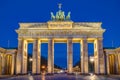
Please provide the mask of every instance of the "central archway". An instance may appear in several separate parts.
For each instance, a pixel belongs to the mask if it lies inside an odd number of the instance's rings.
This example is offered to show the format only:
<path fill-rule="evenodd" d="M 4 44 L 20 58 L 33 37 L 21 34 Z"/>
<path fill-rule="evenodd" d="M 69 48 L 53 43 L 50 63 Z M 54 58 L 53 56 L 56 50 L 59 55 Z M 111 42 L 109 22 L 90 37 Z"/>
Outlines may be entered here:
<path fill-rule="evenodd" d="M 54 62 L 56 65 L 56 66 L 60 67 L 60 68 L 65 70 L 66 68 L 67 70 L 67 43 L 61 43 L 58 42 L 54 43 Z M 54 70 L 56 73 L 55 69 Z M 55 67 L 54 66 L 54 68 L 55 68 Z"/>

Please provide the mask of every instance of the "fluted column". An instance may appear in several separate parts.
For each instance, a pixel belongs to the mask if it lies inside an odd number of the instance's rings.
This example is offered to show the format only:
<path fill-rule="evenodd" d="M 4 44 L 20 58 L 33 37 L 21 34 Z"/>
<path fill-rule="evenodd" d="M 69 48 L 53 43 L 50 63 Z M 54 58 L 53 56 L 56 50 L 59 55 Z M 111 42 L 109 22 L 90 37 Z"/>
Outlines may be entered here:
<path fill-rule="evenodd" d="M 86 37 L 85 39 L 84 37 L 81 41 L 81 73 L 84 74 L 88 73 L 88 45 Z"/>
<path fill-rule="evenodd" d="M 1 53 L 0 55 L 0 76 L 2 72 L 2 62 Z"/>
<path fill-rule="evenodd" d="M 6 69 L 5 65 L 5 61 L 6 63 L 5 56 L 7 55 L 3 54 L 2 57 L 2 74 L 5 74 L 5 67 Z"/>
<path fill-rule="evenodd" d="M 15 61 L 15 54 L 12 54 L 11 65 L 10 63 L 11 67 L 11 75 L 15 75 L 14 74 L 15 65 L 14 67 Z"/>
<path fill-rule="evenodd" d="M 51 39 L 49 39 L 48 42 L 48 73 L 54 73 L 54 41 Z"/>
<path fill-rule="evenodd" d="M 110 75 L 113 71 L 112 66 L 112 57 L 113 56 L 109 55 L 109 64 L 110 70 L 109 68 Z"/>
<path fill-rule="evenodd" d="M 110 66 L 108 65 L 110 65 L 109 61 L 110 63 L 109 54 L 106 54 L 106 61 L 107 65 L 106 63 L 107 67 L 106 70 L 107 68 L 107 74 L 110 74 Z"/>
<path fill-rule="evenodd" d="M 118 53 L 118 74 L 120 74 L 120 59 L 119 61 L 120 57 L 120 53 Z"/>
<path fill-rule="evenodd" d="M 23 39 L 18 39 L 18 52 L 16 58 L 17 58 L 16 61 L 16 74 L 21 74 L 22 68 L 21 70 L 22 66 L 22 54 L 23 48 L 24 42 L 23 44 Z"/>
<path fill-rule="evenodd" d="M 22 74 L 27 74 L 27 45 L 28 47 L 27 42 L 26 40 L 23 40 L 22 47 L 22 58 L 21 62 L 22 60 L 21 64 L 21 68 Z"/>
<path fill-rule="evenodd" d="M 118 61 L 119 59 L 118 58 L 118 54 L 116 52 L 115 57 L 115 70 L 116 74 L 120 73 L 118 72 L 119 68 L 118 70 L 118 63 L 119 65 Z"/>
<path fill-rule="evenodd" d="M 16 68 L 16 74 L 26 74 L 27 72 L 27 41 L 23 39 L 19 39 L 18 42 L 18 51 L 17 55 Z"/>
<path fill-rule="evenodd" d="M 105 74 L 105 62 L 103 50 L 102 38 L 97 38 L 95 41 L 94 45 L 95 49 L 94 47 L 95 53 L 94 51 L 95 63 L 95 73 L 98 74 Z"/>
<path fill-rule="evenodd" d="M 73 69 L 73 49 L 72 38 L 68 38 L 67 47 L 67 62 L 68 66 L 67 64 L 68 68 L 68 73 L 72 73 Z"/>
<path fill-rule="evenodd" d="M 37 39 L 35 39 L 33 45 L 33 55 L 32 59 L 33 57 L 32 68 L 32 73 L 35 74 L 40 74 L 40 64 L 41 62 L 40 55 L 41 57 L 40 48 L 41 50 L 40 45 L 40 41 Z"/>

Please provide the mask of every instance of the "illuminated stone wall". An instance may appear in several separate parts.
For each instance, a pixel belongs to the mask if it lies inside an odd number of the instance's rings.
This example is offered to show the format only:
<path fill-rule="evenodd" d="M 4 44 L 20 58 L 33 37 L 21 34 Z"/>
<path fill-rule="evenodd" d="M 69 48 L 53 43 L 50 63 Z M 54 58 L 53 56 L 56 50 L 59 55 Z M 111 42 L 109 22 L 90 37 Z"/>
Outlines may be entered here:
<path fill-rule="evenodd" d="M 82 22 L 64 21 L 49 21 L 45 23 L 20 23 L 20 28 L 17 30 L 16 31 L 18 34 L 18 48 L 16 68 L 16 74 L 26 74 L 27 72 L 27 67 L 26 63 L 27 55 L 24 54 L 27 54 L 27 46 L 29 43 L 33 43 L 33 56 L 32 69 L 32 73 L 35 74 L 40 74 L 41 70 L 40 69 L 41 53 L 40 46 L 41 48 L 40 43 L 44 42 L 48 43 L 48 73 L 54 73 L 54 43 L 57 42 L 63 42 L 67 43 L 67 61 L 68 73 L 72 73 L 73 71 L 73 53 L 72 48 L 73 48 L 72 44 L 75 42 L 77 42 L 81 44 L 81 54 L 82 52 L 81 59 L 81 73 L 85 74 L 88 73 L 89 73 L 88 66 L 88 46 L 87 42 L 94 43 L 95 48 L 94 46 L 95 52 L 94 50 L 95 58 L 95 73 L 98 74 L 104 74 L 105 72 L 103 49 L 103 45 L 102 42 L 103 38 L 103 34 L 105 31 L 105 29 L 102 29 L 101 24 L 103 23 L 99 22 Z"/>
<path fill-rule="evenodd" d="M 120 74 L 120 59 L 119 61 L 120 57 L 120 48 L 115 48 L 117 49 L 104 49 L 104 50 L 106 57 L 105 56 L 106 60 L 106 66 L 107 74 Z"/>
<path fill-rule="evenodd" d="M 2 48 L 0 48 L 0 75 L 12 75 L 16 73 L 14 73 L 15 71 L 15 59 L 16 49 L 14 50 L 9 50 Z"/>

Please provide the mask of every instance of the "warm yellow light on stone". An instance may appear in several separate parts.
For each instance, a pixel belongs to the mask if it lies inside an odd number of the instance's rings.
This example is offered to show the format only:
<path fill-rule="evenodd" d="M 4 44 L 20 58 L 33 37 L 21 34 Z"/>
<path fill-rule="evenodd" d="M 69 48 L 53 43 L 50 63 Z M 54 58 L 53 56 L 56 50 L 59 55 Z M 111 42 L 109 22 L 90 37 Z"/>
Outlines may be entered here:
<path fill-rule="evenodd" d="M 95 73 L 104 73 L 104 68 L 102 72 L 102 67 L 104 67 L 104 62 L 102 54 L 102 48 L 103 48 L 102 44 L 102 40 L 100 39 L 100 40 L 98 39 L 104 37 L 103 36 L 103 34 L 105 31 L 106 30 L 101 28 L 101 23 L 99 22 L 74 22 L 70 20 L 68 21 L 64 20 L 60 21 L 53 20 L 45 23 L 20 23 L 20 28 L 17 30 L 16 31 L 18 34 L 18 38 L 19 38 L 23 39 L 17 42 L 19 42 L 18 49 L 18 53 L 22 53 L 22 55 L 24 50 L 25 52 L 22 42 L 22 40 L 25 39 L 28 43 L 31 42 L 33 43 L 33 52 L 34 56 L 33 60 L 32 73 L 39 73 L 40 71 L 40 66 L 41 54 L 39 55 L 38 53 L 42 53 L 40 52 L 42 51 L 37 49 L 41 48 L 40 45 L 42 43 L 48 43 L 48 67 L 47 65 L 48 71 L 46 72 L 50 73 L 54 73 L 54 43 L 67 43 L 67 56 L 68 72 L 71 73 L 73 72 L 72 67 L 73 69 L 73 53 L 72 49 L 73 47 L 73 43 L 80 43 L 81 49 L 81 73 L 88 73 L 88 46 L 87 46 L 89 42 L 92 43 L 96 44 L 95 45 L 94 49 L 96 53 L 95 54 L 95 61 L 96 61 L 95 65 L 96 65 Z M 19 65 L 17 68 L 16 72 L 19 73 L 24 66 L 22 68 L 22 65 Z M 100 60 L 101 60 L 102 63 L 98 64 L 97 63 Z M 99 58 L 98 55 L 99 54 L 101 54 L 100 59 L 97 58 Z M 23 56 L 23 58 L 19 56 L 20 58 L 21 59 L 22 59 L 27 56 Z M 21 63 L 18 58 L 18 62 L 19 61 L 17 64 Z M 40 41 L 40 44 L 37 43 Z M 20 66 L 20 70 L 18 67 Z M 99 51 L 100 49 L 101 51 Z M 27 51 L 26 52 L 27 54 Z M 25 67 L 26 69 L 26 66 Z"/>
<path fill-rule="evenodd" d="M 45 69 L 45 65 L 42 65 L 42 69 Z"/>

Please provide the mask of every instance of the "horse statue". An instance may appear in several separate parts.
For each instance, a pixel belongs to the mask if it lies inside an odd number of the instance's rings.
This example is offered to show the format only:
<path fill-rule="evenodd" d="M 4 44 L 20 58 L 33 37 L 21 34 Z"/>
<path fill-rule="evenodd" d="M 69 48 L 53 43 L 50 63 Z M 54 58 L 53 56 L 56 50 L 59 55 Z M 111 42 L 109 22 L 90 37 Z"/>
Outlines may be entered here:
<path fill-rule="evenodd" d="M 68 15 L 66 16 L 66 20 L 70 20 L 71 16 L 70 17 L 71 12 L 68 12 Z"/>
<path fill-rule="evenodd" d="M 64 12 L 60 10 L 60 12 L 59 10 L 56 14 L 56 20 L 60 20 L 61 21 L 65 19 L 65 17 Z"/>
<path fill-rule="evenodd" d="M 60 19 L 60 20 L 64 20 L 65 18 L 64 12 L 61 12 Z"/>
<path fill-rule="evenodd" d="M 60 13 L 56 12 L 56 20 L 59 20 L 59 14 Z"/>
<path fill-rule="evenodd" d="M 55 17 L 52 11 L 51 13 L 51 20 L 55 20 Z"/>

